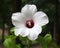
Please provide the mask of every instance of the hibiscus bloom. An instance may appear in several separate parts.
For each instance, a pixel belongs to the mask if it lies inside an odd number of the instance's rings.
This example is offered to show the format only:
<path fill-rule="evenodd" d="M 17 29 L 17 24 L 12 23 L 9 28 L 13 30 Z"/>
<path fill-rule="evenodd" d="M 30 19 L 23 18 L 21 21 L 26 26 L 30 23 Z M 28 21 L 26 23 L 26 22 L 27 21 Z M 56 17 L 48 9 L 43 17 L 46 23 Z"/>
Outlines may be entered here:
<path fill-rule="evenodd" d="M 31 40 L 35 40 L 39 37 L 38 36 L 42 31 L 42 26 L 46 25 L 49 21 L 47 16 L 44 12 L 40 11 L 37 12 L 37 9 L 35 5 L 32 5 L 28 4 L 24 6 L 21 10 L 21 12 L 17 12 L 12 14 L 12 22 L 15 27 L 14 32 L 15 35 L 17 36 L 21 35 L 22 37 L 26 37 L 26 36 Z"/>

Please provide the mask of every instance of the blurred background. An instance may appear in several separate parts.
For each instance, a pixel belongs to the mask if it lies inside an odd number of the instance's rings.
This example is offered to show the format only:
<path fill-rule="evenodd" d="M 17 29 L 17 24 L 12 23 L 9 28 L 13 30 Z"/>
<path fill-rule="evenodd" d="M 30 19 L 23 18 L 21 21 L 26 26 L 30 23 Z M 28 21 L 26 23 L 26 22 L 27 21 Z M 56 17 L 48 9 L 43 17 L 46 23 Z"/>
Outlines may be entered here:
<path fill-rule="evenodd" d="M 26 4 L 35 4 L 37 7 L 38 11 L 42 11 L 46 13 L 47 14 L 49 18 L 49 22 L 45 27 L 44 29 L 43 27 L 43 30 L 41 34 L 43 36 L 47 34 L 48 33 L 50 33 L 51 34 L 53 39 L 59 47 L 60 45 L 60 0 L 0 0 L 0 48 L 4 48 L 2 43 L 4 42 L 6 36 L 9 36 L 11 34 L 10 31 L 10 30 L 13 26 L 11 22 L 11 17 L 12 13 L 16 12 L 20 12 L 22 7 Z M 38 46 L 39 46 L 39 45 L 38 44 Z M 37 48 L 38 48 L 38 47 L 37 46 Z"/>

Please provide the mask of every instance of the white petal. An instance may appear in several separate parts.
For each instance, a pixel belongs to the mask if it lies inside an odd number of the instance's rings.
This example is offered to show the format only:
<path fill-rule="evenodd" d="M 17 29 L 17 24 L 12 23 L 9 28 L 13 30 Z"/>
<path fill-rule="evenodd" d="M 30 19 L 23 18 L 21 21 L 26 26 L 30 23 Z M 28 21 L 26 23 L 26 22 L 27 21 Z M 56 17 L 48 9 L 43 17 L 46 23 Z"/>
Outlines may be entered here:
<path fill-rule="evenodd" d="M 36 40 L 38 36 L 41 32 L 42 30 L 41 26 L 37 25 L 36 25 L 31 29 L 29 29 L 29 33 L 30 33 L 28 36 L 29 39 L 32 40 Z"/>
<path fill-rule="evenodd" d="M 37 9 L 35 5 L 29 5 L 30 10 L 32 13 L 36 13 Z"/>
<path fill-rule="evenodd" d="M 39 24 L 41 26 L 46 25 L 49 21 L 48 17 L 44 12 L 40 11 L 40 12 L 35 13 L 34 17 L 33 15 L 35 23 Z"/>
<path fill-rule="evenodd" d="M 37 11 L 37 9 L 35 5 L 30 5 L 28 4 L 24 6 L 21 11 L 23 13 L 26 15 L 31 16 Z"/>
<path fill-rule="evenodd" d="M 22 37 L 26 37 L 29 33 L 30 32 L 26 32 L 26 28 L 24 27 L 18 28 L 20 27 L 15 27 L 15 31 L 14 29 L 15 32 L 14 32 L 16 36 L 21 35 Z"/>
<path fill-rule="evenodd" d="M 38 35 L 34 35 L 32 36 L 28 36 L 29 40 L 36 40 L 38 37 Z"/>
<path fill-rule="evenodd" d="M 29 31 L 28 33 L 26 28 L 24 28 L 22 32 L 19 34 L 23 37 L 25 37 L 29 35 Z"/>
<path fill-rule="evenodd" d="M 41 25 L 42 26 L 48 24 L 49 20 L 47 16 L 45 16 L 41 18 L 40 26 Z"/>
<path fill-rule="evenodd" d="M 17 26 L 14 30 L 14 34 L 17 36 L 22 32 L 22 28 L 17 28 Z"/>
<path fill-rule="evenodd" d="M 12 16 L 12 22 L 14 26 L 18 27 L 22 24 L 24 24 L 25 20 L 24 16 L 25 17 L 22 13 L 16 12 L 18 13 L 13 13 Z"/>

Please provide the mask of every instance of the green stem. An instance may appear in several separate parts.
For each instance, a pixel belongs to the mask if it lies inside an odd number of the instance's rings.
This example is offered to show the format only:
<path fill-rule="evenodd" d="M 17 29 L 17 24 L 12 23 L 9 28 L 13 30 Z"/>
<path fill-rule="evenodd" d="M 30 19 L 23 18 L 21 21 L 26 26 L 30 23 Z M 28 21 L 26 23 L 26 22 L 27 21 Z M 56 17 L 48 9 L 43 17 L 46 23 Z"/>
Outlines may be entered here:
<path fill-rule="evenodd" d="M 27 40 L 27 48 L 30 48 L 30 40 Z"/>

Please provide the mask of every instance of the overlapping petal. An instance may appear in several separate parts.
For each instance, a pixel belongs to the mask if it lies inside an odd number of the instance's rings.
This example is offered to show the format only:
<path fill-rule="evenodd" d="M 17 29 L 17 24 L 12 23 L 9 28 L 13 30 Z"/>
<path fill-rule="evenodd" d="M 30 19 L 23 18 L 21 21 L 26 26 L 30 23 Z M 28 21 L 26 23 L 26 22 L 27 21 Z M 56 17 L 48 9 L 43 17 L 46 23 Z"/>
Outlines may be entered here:
<path fill-rule="evenodd" d="M 33 28 L 28 30 L 29 34 L 28 37 L 30 40 L 34 40 L 37 39 L 38 35 L 42 32 L 42 30 L 41 26 L 37 25 L 36 24 Z"/>
<path fill-rule="evenodd" d="M 25 37 L 29 35 L 29 33 L 25 27 L 20 34 L 22 37 Z"/>
<path fill-rule="evenodd" d="M 23 13 L 17 12 L 18 13 L 13 13 L 12 16 L 12 22 L 14 26 L 19 27 L 23 24 L 24 24 L 26 18 L 25 17 Z"/>
<path fill-rule="evenodd" d="M 16 36 L 20 35 L 21 31 L 22 33 L 22 28 L 19 28 L 15 27 L 14 32 L 14 33 Z"/>
<path fill-rule="evenodd" d="M 44 12 L 40 11 L 38 12 L 36 12 L 33 17 L 34 17 L 34 19 L 35 23 L 39 24 L 41 26 L 45 25 L 49 22 L 48 17 Z"/>
<path fill-rule="evenodd" d="M 25 5 L 22 9 L 21 12 L 28 16 L 32 16 L 37 10 L 37 9 L 35 5 L 30 5 L 29 4 Z"/>
<path fill-rule="evenodd" d="M 29 32 L 26 32 L 26 28 L 20 27 L 15 27 L 14 33 L 16 36 L 21 35 L 23 37 L 24 37 L 28 36 Z"/>

